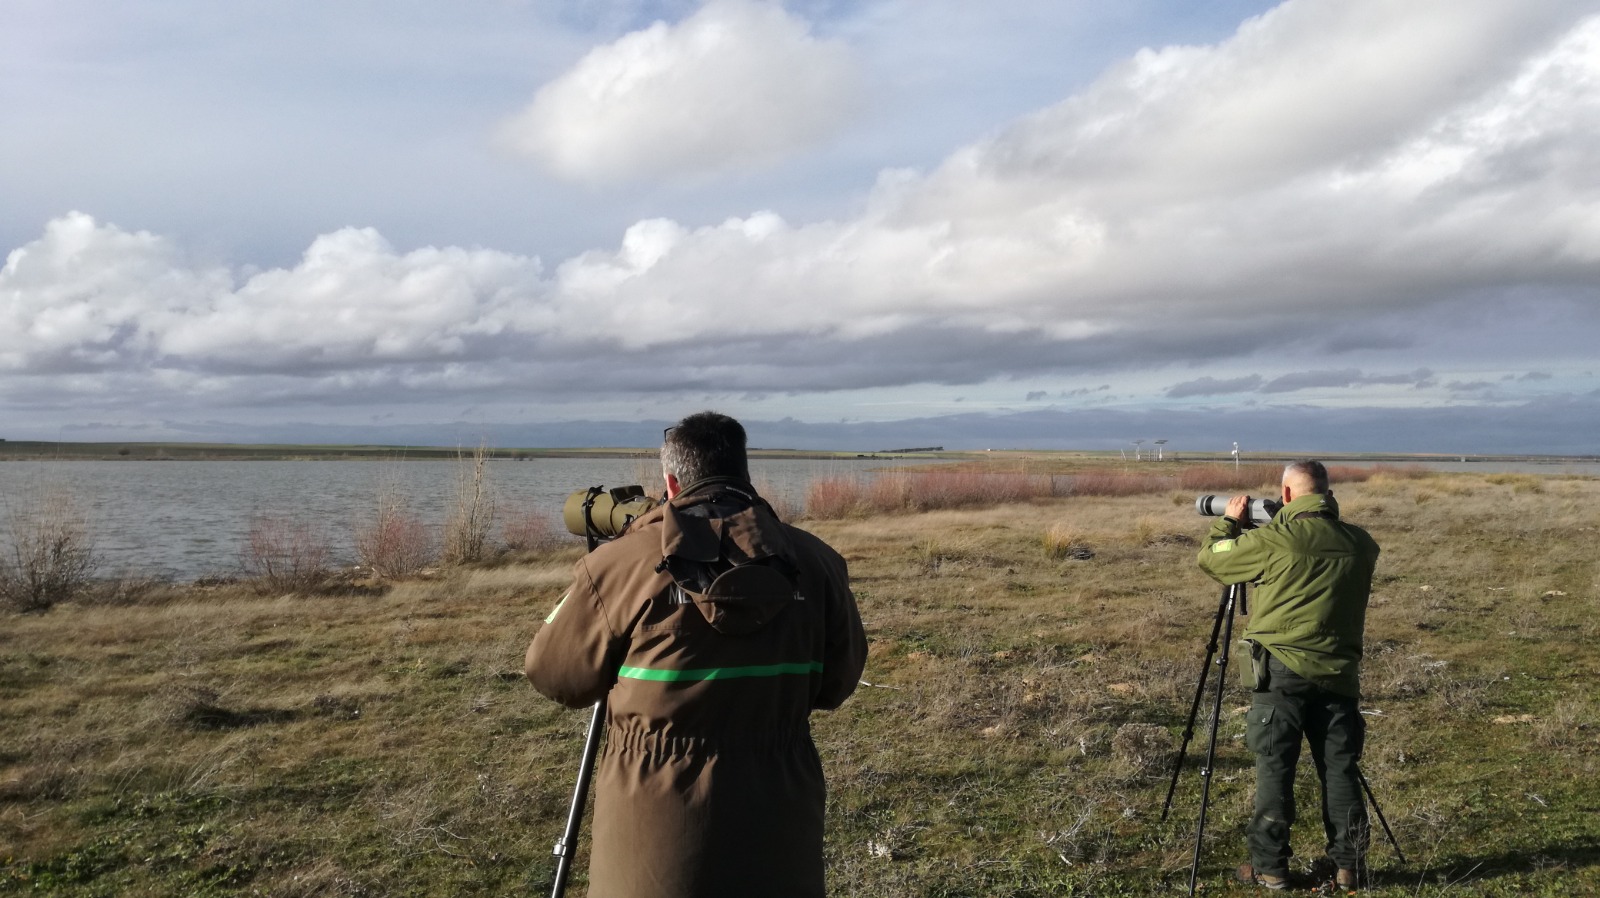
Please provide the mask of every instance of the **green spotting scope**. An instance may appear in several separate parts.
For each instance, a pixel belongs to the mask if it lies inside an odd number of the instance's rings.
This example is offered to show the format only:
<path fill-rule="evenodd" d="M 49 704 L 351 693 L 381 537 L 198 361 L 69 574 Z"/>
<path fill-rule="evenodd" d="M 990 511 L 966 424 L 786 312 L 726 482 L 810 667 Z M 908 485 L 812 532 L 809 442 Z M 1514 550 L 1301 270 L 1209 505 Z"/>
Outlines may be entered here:
<path fill-rule="evenodd" d="M 656 506 L 658 501 L 647 496 L 642 486 L 630 485 L 607 490 L 601 486 L 575 491 L 566 499 L 563 509 L 563 523 L 570 533 L 596 540 L 608 540 L 619 536 L 630 523 Z"/>

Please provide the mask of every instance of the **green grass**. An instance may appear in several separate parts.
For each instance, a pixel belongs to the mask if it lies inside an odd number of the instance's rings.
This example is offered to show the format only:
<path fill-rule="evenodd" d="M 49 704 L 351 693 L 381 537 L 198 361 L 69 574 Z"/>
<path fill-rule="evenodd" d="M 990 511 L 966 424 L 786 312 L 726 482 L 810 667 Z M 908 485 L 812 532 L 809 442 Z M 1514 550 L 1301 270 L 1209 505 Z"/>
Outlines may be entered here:
<path fill-rule="evenodd" d="M 520 679 L 522 654 L 581 550 L 572 546 L 507 567 L 476 566 L 352 595 L 260 596 L 245 587 L 163 590 L 158 604 L 62 605 L 48 613 L 0 617 L 0 895 L 495 895 L 547 891 L 587 716 L 545 702 Z M 1000 507 L 806 523 L 846 553 L 872 643 L 865 685 L 840 711 L 814 718 L 829 783 L 829 889 L 838 896 L 1140 896 L 1186 891 L 1206 733 L 1196 734 L 1169 820 L 1159 820 L 1172 756 L 1188 710 L 1220 591 L 1193 564 L 1207 521 L 1194 515 L 1188 494 L 1046 499 Z M 1571 895 L 1600 892 L 1600 614 L 1600 570 L 1593 551 L 1600 480 L 1382 476 L 1337 488 L 1348 518 L 1369 528 L 1385 548 L 1369 618 L 1365 708 L 1372 713 L 1365 771 L 1410 863 L 1401 866 L 1377 832 L 1372 855 L 1379 895 Z M 1239 711 L 1249 700 L 1230 673 L 1200 875 L 1208 893 L 1247 894 L 1224 880 L 1242 856 L 1252 777 Z M 1295 851 L 1303 862 L 1322 852 L 1315 783 L 1303 764 Z M 1051 531 L 1093 550 L 1085 559 L 1052 550 Z M 1130 750 L 1137 732 L 1165 737 L 1165 751 Z M 571 894 L 582 894 L 583 853 Z"/>

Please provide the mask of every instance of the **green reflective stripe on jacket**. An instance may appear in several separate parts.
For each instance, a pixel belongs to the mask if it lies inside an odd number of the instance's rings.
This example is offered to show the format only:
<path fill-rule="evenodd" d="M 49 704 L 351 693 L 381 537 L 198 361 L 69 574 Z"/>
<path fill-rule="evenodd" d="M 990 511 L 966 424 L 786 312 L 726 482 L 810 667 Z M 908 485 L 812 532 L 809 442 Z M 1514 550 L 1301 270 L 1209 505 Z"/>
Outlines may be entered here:
<path fill-rule="evenodd" d="M 824 669 L 821 661 L 733 667 L 675 670 L 623 666 L 619 669 L 618 678 L 665 682 L 697 681 L 819 673 Z"/>
<path fill-rule="evenodd" d="M 555 620 L 566 600 L 568 596 L 565 594 L 545 620 L 545 623 L 550 623 Z"/>

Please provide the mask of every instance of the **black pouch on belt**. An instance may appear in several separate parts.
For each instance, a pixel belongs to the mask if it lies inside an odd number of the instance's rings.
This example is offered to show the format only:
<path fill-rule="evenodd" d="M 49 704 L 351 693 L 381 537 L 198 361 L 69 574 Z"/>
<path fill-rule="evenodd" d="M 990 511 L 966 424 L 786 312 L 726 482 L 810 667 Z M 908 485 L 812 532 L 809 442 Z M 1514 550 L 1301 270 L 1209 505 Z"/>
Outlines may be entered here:
<path fill-rule="evenodd" d="M 1241 668 L 1246 672 L 1246 686 L 1257 692 L 1263 692 L 1269 690 L 1270 678 L 1268 667 L 1268 660 L 1270 655 L 1266 648 L 1251 640 L 1244 640 L 1250 651 L 1250 663 L 1248 667 Z"/>

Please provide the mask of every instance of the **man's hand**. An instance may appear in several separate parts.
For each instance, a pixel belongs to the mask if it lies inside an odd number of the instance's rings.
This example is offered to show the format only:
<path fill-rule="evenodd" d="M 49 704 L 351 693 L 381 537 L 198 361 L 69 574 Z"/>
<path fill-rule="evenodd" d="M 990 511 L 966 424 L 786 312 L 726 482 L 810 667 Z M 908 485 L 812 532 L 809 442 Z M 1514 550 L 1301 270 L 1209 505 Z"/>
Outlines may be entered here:
<path fill-rule="evenodd" d="M 1251 500 L 1248 495 L 1238 495 L 1230 498 L 1225 510 L 1224 516 L 1242 524 L 1248 523 L 1249 505 Z"/>

